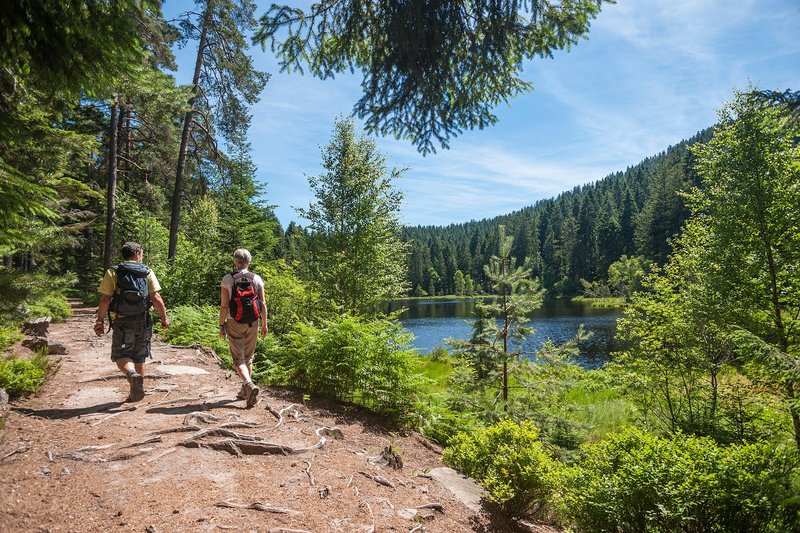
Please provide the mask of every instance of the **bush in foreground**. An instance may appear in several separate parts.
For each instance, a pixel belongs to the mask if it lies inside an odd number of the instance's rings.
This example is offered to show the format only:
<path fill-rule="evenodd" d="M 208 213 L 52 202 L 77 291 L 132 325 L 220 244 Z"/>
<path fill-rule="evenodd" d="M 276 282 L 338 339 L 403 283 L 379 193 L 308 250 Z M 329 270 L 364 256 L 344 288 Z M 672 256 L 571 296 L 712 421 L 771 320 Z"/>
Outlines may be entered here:
<path fill-rule="evenodd" d="M 662 438 L 636 430 L 628 430 L 585 449 L 585 455 L 578 465 L 568 471 L 565 499 L 568 519 L 582 531 L 601 532 L 626 532 L 641 531 L 664 532 L 680 531 L 689 532 L 777 532 L 800 531 L 800 505 L 791 502 L 796 498 L 798 486 L 798 453 L 794 450 L 776 450 L 775 445 L 765 443 L 724 447 L 707 438 L 678 436 Z"/>
<path fill-rule="evenodd" d="M 418 390 L 419 375 L 416 370 L 420 362 L 416 353 L 408 348 L 412 336 L 403 330 L 399 324 L 388 319 L 368 319 L 351 316 L 342 316 L 323 320 L 317 325 L 299 323 L 295 330 L 287 335 L 288 347 L 289 382 L 311 392 L 339 400 L 357 404 L 379 413 L 402 415 L 409 411 Z"/>
<path fill-rule="evenodd" d="M 6 390 L 10 398 L 15 398 L 36 392 L 44 382 L 47 369 L 49 365 L 49 361 L 47 356 L 42 354 L 37 354 L 31 358 L 18 358 L 0 359 L 0 387 Z"/>
<path fill-rule="evenodd" d="M 485 429 L 475 431 L 470 434 L 461 433 L 451 440 L 451 445 L 443 453 L 443 461 L 471 477 L 486 489 L 489 501 L 499 506 L 504 515 L 512 519 L 529 518 L 544 518 L 554 507 L 555 499 L 561 491 L 563 479 L 561 465 L 548 454 L 539 438 L 539 429 L 531 422 L 517 423 L 506 419 Z"/>

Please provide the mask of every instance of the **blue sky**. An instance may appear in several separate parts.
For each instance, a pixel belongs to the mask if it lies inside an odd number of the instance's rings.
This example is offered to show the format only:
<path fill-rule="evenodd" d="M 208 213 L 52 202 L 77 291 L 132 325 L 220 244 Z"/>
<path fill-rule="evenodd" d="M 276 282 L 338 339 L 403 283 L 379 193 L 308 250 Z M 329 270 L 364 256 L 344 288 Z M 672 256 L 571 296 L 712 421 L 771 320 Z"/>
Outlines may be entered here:
<path fill-rule="evenodd" d="M 527 61 L 522 75 L 535 89 L 495 109 L 500 122 L 491 128 L 467 132 L 451 140 L 451 148 L 422 157 L 410 143 L 389 137 L 375 138 L 390 167 L 408 168 L 396 186 L 406 194 L 400 218 L 406 225 L 444 225 L 505 214 L 624 169 L 715 123 L 717 111 L 736 89 L 747 89 L 751 84 L 761 89 L 800 90 L 800 0 L 620 0 L 614 5 L 606 5 L 590 29 L 589 35 L 569 51 L 556 52 L 553 58 Z M 305 75 L 280 73 L 271 52 L 253 48 L 255 66 L 273 75 L 254 109 L 250 138 L 259 181 L 265 184 L 265 195 L 284 227 L 292 220 L 302 223 L 294 208 L 307 206 L 313 200 L 306 177 L 322 174 L 320 151 L 329 141 L 336 116 L 349 115 L 360 94 L 360 73 L 323 81 Z M 177 52 L 179 81 L 189 82 L 197 43 Z M 163 8 L 167 18 L 192 7 L 194 2 L 168 0 Z M 258 17 L 266 10 L 271 1 L 259 2 Z"/>

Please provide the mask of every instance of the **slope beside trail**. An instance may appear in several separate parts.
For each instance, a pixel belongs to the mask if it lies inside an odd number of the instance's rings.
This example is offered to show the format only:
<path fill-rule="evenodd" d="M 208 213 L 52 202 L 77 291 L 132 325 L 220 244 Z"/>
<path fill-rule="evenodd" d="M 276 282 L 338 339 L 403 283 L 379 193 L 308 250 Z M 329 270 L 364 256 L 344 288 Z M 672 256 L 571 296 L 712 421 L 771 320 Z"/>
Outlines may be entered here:
<path fill-rule="evenodd" d="M 302 395 L 283 389 L 263 389 L 258 405 L 248 410 L 236 396 L 240 380 L 233 374 L 220 368 L 213 356 L 195 348 L 172 347 L 154 340 L 153 357 L 146 369 L 144 401 L 124 404 L 129 385 L 109 359 L 110 336 L 96 337 L 91 330 L 95 309 L 75 306 L 75 315 L 64 323 L 50 325 L 49 337 L 67 344 L 70 353 L 62 357 L 60 369 L 35 396 L 7 405 L 5 424 L 0 427 L 0 531 L 134 531 L 165 532 L 186 531 L 341 532 L 379 531 L 418 532 L 500 531 L 475 504 L 475 493 L 457 496 L 460 485 L 441 480 L 444 472 L 437 447 L 416 433 L 387 427 L 383 419 L 352 407 L 312 400 L 304 405 Z"/>

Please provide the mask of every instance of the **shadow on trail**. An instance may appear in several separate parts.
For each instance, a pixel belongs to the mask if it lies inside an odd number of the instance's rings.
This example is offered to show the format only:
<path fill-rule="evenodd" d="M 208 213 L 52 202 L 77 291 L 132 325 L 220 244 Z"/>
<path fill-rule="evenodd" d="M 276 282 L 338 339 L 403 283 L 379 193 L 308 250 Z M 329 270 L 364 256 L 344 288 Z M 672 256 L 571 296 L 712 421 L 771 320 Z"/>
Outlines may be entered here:
<path fill-rule="evenodd" d="M 22 415 L 42 418 L 54 420 L 69 419 L 91 414 L 104 413 L 112 413 L 129 410 L 127 408 L 119 410 L 117 408 L 127 405 L 123 402 L 108 402 L 103 404 L 71 409 L 40 409 L 40 410 L 22 407 L 13 407 L 12 411 L 16 412 Z"/>
<path fill-rule="evenodd" d="M 216 408 L 237 408 L 242 410 L 246 409 L 241 400 L 231 399 L 226 399 L 213 402 L 192 403 L 170 407 L 155 407 L 146 409 L 146 413 L 151 414 L 181 415 L 185 415 L 193 412 L 210 410 Z M 243 406 L 235 406 L 229 405 L 236 402 L 240 402 Z"/>

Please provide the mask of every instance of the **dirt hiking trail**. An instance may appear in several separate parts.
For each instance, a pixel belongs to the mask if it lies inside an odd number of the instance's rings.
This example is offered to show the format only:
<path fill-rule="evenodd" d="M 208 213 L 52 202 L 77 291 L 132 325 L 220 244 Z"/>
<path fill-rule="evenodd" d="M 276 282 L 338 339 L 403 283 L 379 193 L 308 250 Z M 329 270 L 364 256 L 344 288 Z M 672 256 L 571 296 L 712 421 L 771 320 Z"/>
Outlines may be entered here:
<path fill-rule="evenodd" d="M 388 428 L 384 419 L 355 408 L 314 400 L 304 403 L 301 395 L 285 389 L 262 388 L 258 404 L 250 410 L 236 396 L 241 383 L 236 375 L 220 368 L 213 356 L 195 348 L 172 347 L 154 340 L 153 357 L 146 366 L 144 401 L 125 404 L 129 383 L 110 360 L 110 335 L 97 338 L 92 331 L 95 309 L 74 304 L 76 314 L 65 322 L 51 325 L 47 337 L 63 342 L 69 349 L 56 373 L 35 396 L 6 405 L 7 416 L 0 434 L 0 532 L 111 531 L 173 532 L 188 531 L 331 532 L 419 532 L 504 531 L 482 514 L 474 488 L 441 465 L 439 448 L 414 432 Z"/>

